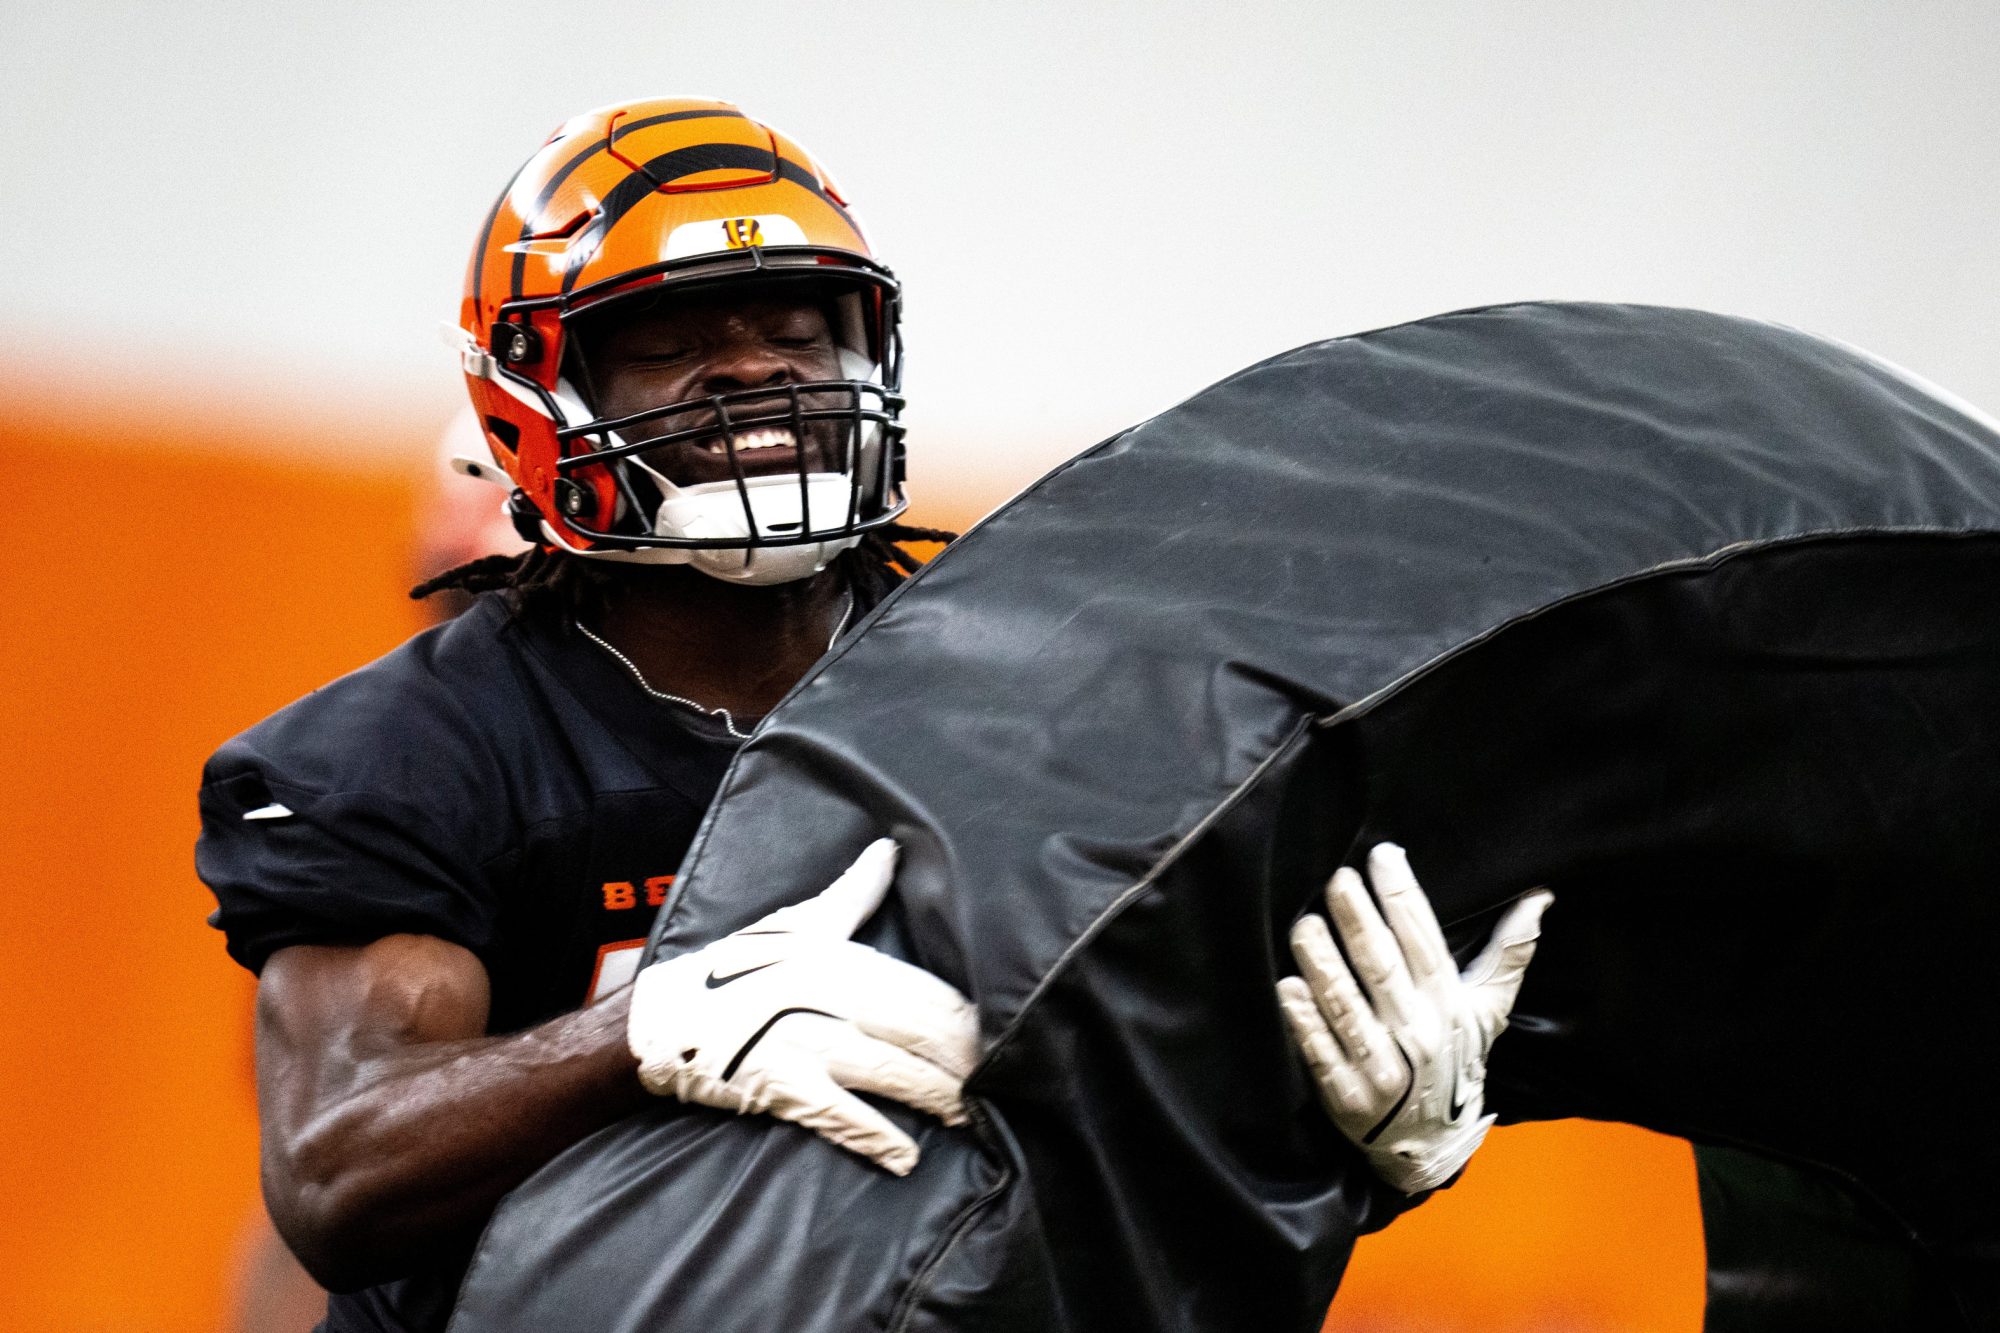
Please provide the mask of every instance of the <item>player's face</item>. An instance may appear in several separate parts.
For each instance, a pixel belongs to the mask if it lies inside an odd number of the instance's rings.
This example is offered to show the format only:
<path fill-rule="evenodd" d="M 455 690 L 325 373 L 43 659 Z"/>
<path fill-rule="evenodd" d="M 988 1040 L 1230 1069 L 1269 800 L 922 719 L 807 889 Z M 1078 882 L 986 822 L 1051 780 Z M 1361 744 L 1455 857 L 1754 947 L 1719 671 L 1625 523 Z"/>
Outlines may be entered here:
<path fill-rule="evenodd" d="M 836 347 L 825 311 L 814 300 L 784 296 L 717 293 L 678 296 L 668 305 L 612 319 L 597 332 L 589 354 L 591 375 L 605 416 L 620 417 L 715 395 L 836 379 L 840 373 Z M 797 471 L 799 446 L 805 447 L 807 471 L 825 470 L 842 428 L 840 422 L 808 421 L 804 442 L 786 425 L 736 432 L 736 454 L 747 476 Z M 728 479 L 735 474 L 721 437 L 710 435 L 646 451 L 645 461 L 679 486 Z M 627 428 L 626 439 L 646 438 L 713 424 L 715 411 L 704 405 Z M 777 394 L 730 409 L 733 415 L 782 413 L 789 408 L 786 396 Z M 804 395 L 806 407 L 843 407 L 842 396 Z"/>

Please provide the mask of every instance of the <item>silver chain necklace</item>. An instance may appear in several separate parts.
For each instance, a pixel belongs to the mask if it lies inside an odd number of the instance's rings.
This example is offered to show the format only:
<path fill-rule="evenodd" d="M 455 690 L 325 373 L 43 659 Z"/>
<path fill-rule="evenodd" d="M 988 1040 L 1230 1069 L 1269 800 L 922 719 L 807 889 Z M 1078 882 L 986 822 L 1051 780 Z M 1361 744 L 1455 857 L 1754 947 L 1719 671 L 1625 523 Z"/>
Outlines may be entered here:
<path fill-rule="evenodd" d="M 644 692 L 656 699 L 682 706 L 692 711 L 720 719 L 731 737 L 747 741 L 748 733 L 739 730 L 728 708 L 708 708 L 693 700 L 659 690 L 652 686 L 636 664 L 615 646 L 578 621 L 575 626 L 583 635 L 622 665 Z M 848 591 L 842 611 L 828 640 L 829 650 L 845 629 L 854 607 L 853 591 Z"/>

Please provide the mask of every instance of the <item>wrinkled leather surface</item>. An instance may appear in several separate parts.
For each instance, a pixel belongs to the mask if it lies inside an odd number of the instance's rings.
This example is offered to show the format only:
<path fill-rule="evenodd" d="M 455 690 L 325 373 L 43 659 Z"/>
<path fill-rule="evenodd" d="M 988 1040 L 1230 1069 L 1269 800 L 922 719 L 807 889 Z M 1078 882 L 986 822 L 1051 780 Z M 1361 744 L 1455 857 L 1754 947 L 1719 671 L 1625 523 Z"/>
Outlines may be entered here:
<path fill-rule="evenodd" d="M 691 949 L 818 885 L 882 831 L 905 845 L 892 909 L 864 937 L 945 975 L 977 1000 L 989 1053 L 970 1084 L 980 1113 L 963 1132 L 919 1121 L 924 1162 L 898 1182 L 788 1126 L 661 1110 L 588 1139 L 515 1192 L 483 1238 L 453 1328 L 639 1330 L 1316 1329 L 1356 1236 L 1398 1209 L 1325 1123 L 1269 997 L 1287 927 L 1333 867 L 1382 835 L 1405 841 L 1458 946 L 1474 943 L 1505 899 L 1541 881 L 1559 892 L 1515 1025 L 1495 1049 L 1493 1103 L 1508 1117 L 1613 1117 L 1784 1157 L 1877 1201 L 1959 1308 L 1996 1322 L 1994 1227 L 1979 1205 L 1996 1172 L 1982 1111 L 1918 1089 L 1995 1029 L 1982 956 L 1992 951 L 1999 633 L 1988 605 L 2000 564 L 2000 445 L 1989 424 L 1853 350 L 1775 327 L 1691 311 L 1548 303 L 1471 311 L 1298 349 L 1251 368 L 1060 468 L 947 551 L 802 684 L 738 758 L 655 932 L 656 952 Z M 1755 1235 L 1783 1209 L 1731 1212 L 1754 1267 Z"/>
<path fill-rule="evenodd" d="M 1934 1270 L 1931 1253 L 1910 1243 L 1901 1224 L 1824 1173 L 1732 1148 L 1699 1144 L 1695 1151 L 1708 1253 L 1706 1333 L 1821 1333 L 1826 1329 L 1929 1330 L 1963 1327 L 1952 1285 Z"/>

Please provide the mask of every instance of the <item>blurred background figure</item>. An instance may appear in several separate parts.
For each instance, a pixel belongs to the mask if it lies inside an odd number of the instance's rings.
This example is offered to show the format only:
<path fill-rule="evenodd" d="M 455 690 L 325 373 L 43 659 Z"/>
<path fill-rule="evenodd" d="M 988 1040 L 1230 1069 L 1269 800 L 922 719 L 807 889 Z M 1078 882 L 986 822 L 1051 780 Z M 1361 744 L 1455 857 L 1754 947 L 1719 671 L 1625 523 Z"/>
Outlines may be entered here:
<path fill-rule="evenodd" d="M 492 468 L 491 454 L 470 404 L 459 408 L 438 441 L 434 462 L 423 478 L 419 495 L 411 583 L 416 584 L 438 573 L 486 555 L 519 553 L 527 548 L 504 509 L 507 489 L 468 475 L 452 466 L 452 459 L 469 459 L 484 467 Z M 440 620 L 456 615 L 471 603 L 471 596 L 457 589 L 444 589 L 418 603 L 427 615 Z"/>
<path fill-rule="evenodd" d="M 227 1328 L 232 1333 L 308 1333 L 326 1316 L 327 1293 L 307 1274 L 280 1239 L 260 1206 L 246 1225 L 242 1260 L 233 1285 L 233 1313 Z"/>

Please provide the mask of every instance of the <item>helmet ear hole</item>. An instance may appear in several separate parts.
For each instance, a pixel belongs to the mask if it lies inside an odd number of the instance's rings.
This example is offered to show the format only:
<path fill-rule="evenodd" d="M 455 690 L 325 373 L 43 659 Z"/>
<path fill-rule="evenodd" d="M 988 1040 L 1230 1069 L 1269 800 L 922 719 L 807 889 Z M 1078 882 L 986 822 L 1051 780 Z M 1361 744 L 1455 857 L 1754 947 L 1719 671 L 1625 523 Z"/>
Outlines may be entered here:
<path fill-rule="evenodd" d="M 495 415 L 486 415 L 483 419 L 484 426 L 489 435 L 510 453 L 518 452 L 520 437 L 520 430 L 514 423 Z"/>

